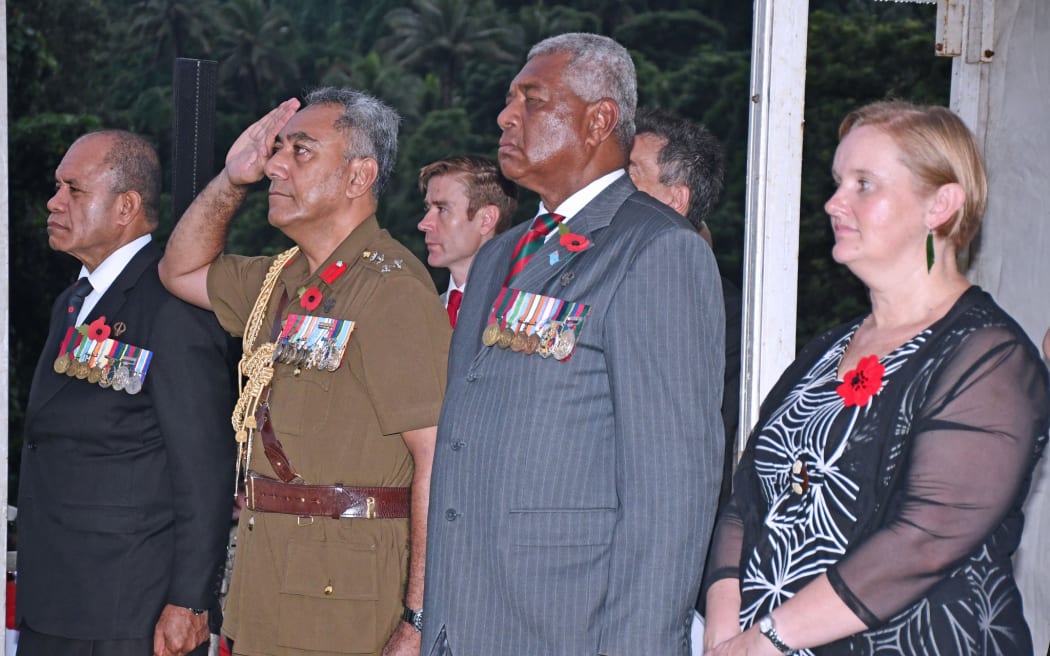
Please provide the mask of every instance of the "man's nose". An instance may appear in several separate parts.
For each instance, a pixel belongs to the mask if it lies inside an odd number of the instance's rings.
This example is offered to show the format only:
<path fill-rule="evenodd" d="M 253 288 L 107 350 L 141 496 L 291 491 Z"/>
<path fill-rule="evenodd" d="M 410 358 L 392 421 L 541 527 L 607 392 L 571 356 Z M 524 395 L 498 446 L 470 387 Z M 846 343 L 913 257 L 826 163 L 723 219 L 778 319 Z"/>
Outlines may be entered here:
<path fill-rule="evenodd" d="M 271 155 L 264 165 L 263 170 L 265 176 L 270 179 L 287 179 L 287 165 L 284 159 L 284 149 L 279 149 Z"/>
<path fill-rule="evenodd" d="M 429 232 L 433 227 L 433 221 L 431 216 L 432 212 L 428 210 L 426 211 L 417 225 L 417 229 L 423 232 Z"/>
<path fill-rule="evenodd" d="M 497 117 L 497 124 L 501 129 L 505 131 L 517 123 L 517 116 L 514 101 L 509 101 Z"/>
<path fill-rule="evenodd" d="M 61 212 L 65 206 L 65 200 L 62 188 L 58 188 L 46 203 L 46 207 L 49 212 L 56 213 Z"/>

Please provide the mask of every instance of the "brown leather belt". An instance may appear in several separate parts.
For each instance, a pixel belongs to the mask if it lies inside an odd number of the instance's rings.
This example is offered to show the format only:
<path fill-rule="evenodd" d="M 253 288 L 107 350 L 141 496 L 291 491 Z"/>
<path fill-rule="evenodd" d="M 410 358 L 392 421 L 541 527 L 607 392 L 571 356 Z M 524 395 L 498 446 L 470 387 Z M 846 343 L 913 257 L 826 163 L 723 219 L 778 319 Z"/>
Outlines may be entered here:
<path fill-rule="evenodd" d="M 318 485 L 285 483 L 250 472 L 247 478 L 246 505 L 252 510 L 303 516 L 327 516 L 331 517 L 380 519 L 407 518 L 410 513 L 410 488 L 378 487 L 360 487 L 337 485 Z"/>

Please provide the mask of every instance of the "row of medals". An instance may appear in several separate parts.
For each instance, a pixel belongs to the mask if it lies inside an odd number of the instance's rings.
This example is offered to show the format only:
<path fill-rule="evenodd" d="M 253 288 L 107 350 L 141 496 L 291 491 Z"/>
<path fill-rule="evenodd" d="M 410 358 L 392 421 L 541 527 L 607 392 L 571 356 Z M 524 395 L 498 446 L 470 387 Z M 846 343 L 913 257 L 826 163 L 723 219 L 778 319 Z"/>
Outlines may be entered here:
<path fill-rule="evenodd" d="M 273 361 L 298 367 L 314 368 L 331 372 L 336 371 L 340 364 L 340 354 L 334 341 L 322 338 L 316 345 L 308 346 L 302 341 L 285 341 L 278 344 L 273 355 Z"/>
<path fill-rule="evenodd" d="M 133 371 L 126 362 L 118 362 L 110 358 L 102 357 L 97 358 L 96 366 L 90 366 L 87 361 L 74 360 L 70 354 L 66 353 L 59 355 L 54 364 L 54 371 L 59 374 L 63 374 L 98 385 L 103 388 L 111 388 L 118 391 L 124 391 L 130 394 L 137 394 L 141 391 L 143 382 L 142 377 Z"/>
<path fill-rule="evenodd" d="M 563 321 L 552 321 L 538 329 L 530 336 L 524 327 L 516 331 L 508 327 L 501 329 L 497 320 L 487 326 L 482 335 L 483 344 L 488 347 L 495 346 L 517 352 L 523 352 L 530 355 L 535 353 L 544 358 L 553 357 L 559 361 L 570 356 L 576 344 L 575 326 Z"/>

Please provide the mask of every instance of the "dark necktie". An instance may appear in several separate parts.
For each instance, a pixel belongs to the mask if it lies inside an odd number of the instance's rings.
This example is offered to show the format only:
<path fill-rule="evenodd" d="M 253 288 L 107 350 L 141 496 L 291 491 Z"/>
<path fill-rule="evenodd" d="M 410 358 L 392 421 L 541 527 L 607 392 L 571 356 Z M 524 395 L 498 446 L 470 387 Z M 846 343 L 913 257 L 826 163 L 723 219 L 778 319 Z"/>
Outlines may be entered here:
<path fill-rule="evenodd" d="M 510 270 L 504 284 L 509 287 L 513 279 L 517 277 L 534 254 L 543 245 L 545 237 L 553 230 L 564 217 L 552 213 L 548 213 L 536 217 L 530 230 L 523 235 L 517 244 L 512 254 Z"/>
<path fill-rule="evenodd" d="M 462 299 L 462 291 L 454 289 L 449 291 L 447 302 L 447 310 L 451 327 L 455 328 Z"/>
<path fill-rule="evenodd" d="M 67 308 L 64 326 L 60 334 L 62 339 L 59 351 L 60 354 L 65 352 L 74 332 L 75 323 L 82 308 L 86 296 L 90 294 L 93 288 L 87 277 L 82 277 L 72 286 L 72 291 L 67 300 Z"/>
<path fill-rule="evenodd" d="M 73 327 L 82 308 L 86 296 L 92 292 L 93 288 L 87 277 L 82 277 L 73 285 L 73 289 L 68 301 L 66 324 L 66 328 Z"/>

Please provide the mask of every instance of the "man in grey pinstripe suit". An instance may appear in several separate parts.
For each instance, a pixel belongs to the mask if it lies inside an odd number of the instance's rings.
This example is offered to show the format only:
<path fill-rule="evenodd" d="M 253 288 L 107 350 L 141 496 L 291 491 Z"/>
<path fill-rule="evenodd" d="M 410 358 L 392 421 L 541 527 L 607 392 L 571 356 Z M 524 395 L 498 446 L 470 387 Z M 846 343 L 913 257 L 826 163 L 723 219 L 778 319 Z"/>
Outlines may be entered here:
<path fill-rule="evenodd" d="M 710 249 L 676 212 L 636 190 L 624 171 L 633 136 L 636 93 L 634 68 L 627 51 L 609 38 L 568 33 L 538 43 L 512 83 L 501 115 L 500 166 L 507 177 L 540 194 L 542 216 L 489 241 L 476 256 L 451 348 L 447 394 L 440 421 L 431 492 L 424 614 L 423 654 L 465 656 L 688 655 L 688 630 L 715 510 L 723 456 L 723 431 L 719 411 L 722 390 L 724 317 L 718 273 Z"/>

